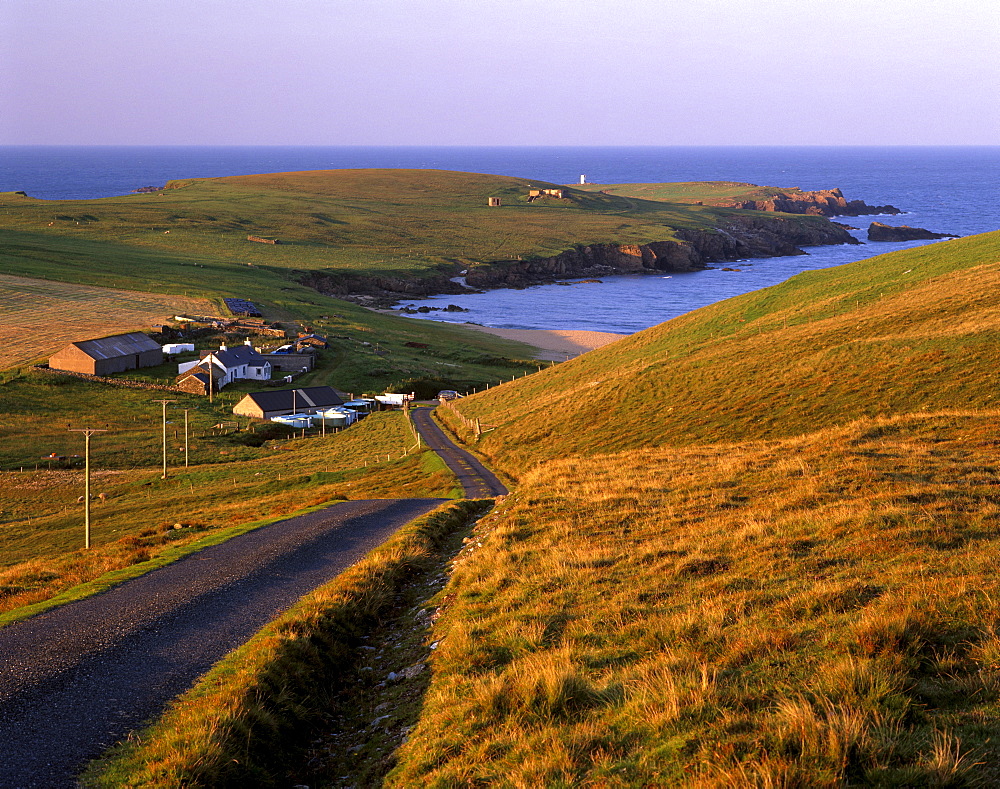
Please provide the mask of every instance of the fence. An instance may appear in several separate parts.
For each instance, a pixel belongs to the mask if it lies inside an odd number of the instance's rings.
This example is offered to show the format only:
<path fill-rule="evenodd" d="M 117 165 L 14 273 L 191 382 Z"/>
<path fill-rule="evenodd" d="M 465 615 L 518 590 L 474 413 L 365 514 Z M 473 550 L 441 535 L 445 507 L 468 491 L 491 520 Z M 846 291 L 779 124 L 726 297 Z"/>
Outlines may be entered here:
<path fill-rule="evenodd" d="M 479 417 L 473 420 L 466 417 L 457 410 L 451 400 L 441 400 L 438 407 L 448 415 L 453 417 L 471 433 L 475 441 L 479 440 L 482 434 L 482 427 Z"/>

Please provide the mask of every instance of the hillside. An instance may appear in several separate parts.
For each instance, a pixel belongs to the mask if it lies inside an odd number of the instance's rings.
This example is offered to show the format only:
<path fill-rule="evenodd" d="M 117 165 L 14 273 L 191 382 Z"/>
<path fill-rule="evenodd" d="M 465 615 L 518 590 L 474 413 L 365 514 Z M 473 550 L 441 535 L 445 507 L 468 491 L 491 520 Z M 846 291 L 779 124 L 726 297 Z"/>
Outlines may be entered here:
<path fill-rule="evenodd" d="M 521 474 L 533 464 L 572 454 L 587 455 L 638 448 L 793 436 L 861 418 L 957 407 L 992 408 L 1000 406 L 998 339 L 1000 319 L 1000 232 L 880 256 L 837 268 L 803 273 L 784 283 L 695 311 L 540 373 L 462 400 L 458 406 L 465 417 L 481 419 L 485 432 L 477 447 L 510 474 Z"/>
<path fill-rule="evenodd" d="M 426 640 L 440 643 L 431 660 L 434 673 L 417 725 L 402 748 L 388 786 L 676 786 L 721 787 L 994 786 L 1000 779 L 1000 642 L 997 635 L 996 517 L 1000 512 L 995 446 L 1000 430 L 1000 411 L 866 420 L 792 440 L 649 450 L 553 461 L 528 474 L 515 494 L 480 526 L 457 561 L 451 584 L 429 605 L 440 617 Z"/>
<path fill-rule="evenodd" d="M 990 786 L 1000 781 L 996 554 L 1000 425 L 997 340 L 1000 318 L 1000 234 L 994 233 L 801 275 L 784 284 L 697 311 L 551 369 L 458 401 L 460 413 L 481 419 L 485 434 L 477 446 L 521 482 L 512 495 L 478 527 L 455 562 L 451 583 L 435 599 L 433 677 L 415 728 L 398 753 L 388 786 L 424 785 L 785 787 L 796 786 Z"/>

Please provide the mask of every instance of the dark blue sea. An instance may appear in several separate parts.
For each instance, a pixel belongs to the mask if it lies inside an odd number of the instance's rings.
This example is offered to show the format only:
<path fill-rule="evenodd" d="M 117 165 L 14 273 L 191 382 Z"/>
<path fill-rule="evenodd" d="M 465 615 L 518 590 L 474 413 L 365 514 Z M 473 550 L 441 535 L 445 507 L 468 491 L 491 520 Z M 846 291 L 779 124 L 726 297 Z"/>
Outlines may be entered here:
<path fill-rule="evenodd" d="M 22 147 L 0 147 L 0 191 L 20 190 L 41 199 L 91 199 L 125 194 L 144 186 L 161 186 L 170 179 L 340 168 L 404 168 L 457 170 L 527 177 L 559 183 L 578 183 L 582 174 L 592 183 L 617 183 L 722 180 L 807 189 L 841 188 L 848 199 L 860 199 L 872 205 L 892 204 L 907 213 L 877 220 L 963 235 L 1000 230 L 1000 147 L 257 147 Z M 739 273 L 716 270 L 666 276 L 608 277 L 600 285 L 549 286 L 453 296 L 422 302 L 433 305 L 457 304 L 471 311 L 433 317 L 510 328 L 542 328 L 632 332 L 719 300 L 775 284 L 803 270 L 829 267 L 921 243 L 870 243 L 860 246 L 810 248 L 807 256 L 748 261 Z M 854 234 L 861 240 L 872 216 L 840 220 L 860 229 Z"/>

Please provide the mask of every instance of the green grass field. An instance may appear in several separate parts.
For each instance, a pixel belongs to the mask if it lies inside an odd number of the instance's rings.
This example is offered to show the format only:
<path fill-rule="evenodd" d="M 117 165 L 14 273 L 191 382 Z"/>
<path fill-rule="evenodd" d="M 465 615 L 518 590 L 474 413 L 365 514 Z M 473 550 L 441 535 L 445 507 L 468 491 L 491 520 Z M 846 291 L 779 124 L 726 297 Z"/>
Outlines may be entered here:
<path fill-rule="evenodd" d="M 522 256 L 551 256 L 584 243 L 641 243 L 669 239 L 676 228 L 711 228 L 733 214 L 733 210 L 604 195 L 566 187 L 566 199 L 547 198 L 528 203 L 529 188 L 558 186 L 522 178 L 427 170 L 342 170 L 172 181 L 162 192 L 86 201 L 43 201 L 10 193 L 0 194 L 0 273 L 21 274 L 116 287 L 200 294 L 216 292 L 221 280 L 233 289 L 254 295 L 262 288 L 269 293 L 283 280 L 295 280 L 308 270 L 330 275 L 410 278 L 452 276 L 473 264 Z M 278 238 L 278 246 L 248 242 L 247 235 Z M 488 208 L 488 197 L 501 197 L 501 208 Z M 796 217 L 795 222 L 825 222 L 821 217 Z"/>

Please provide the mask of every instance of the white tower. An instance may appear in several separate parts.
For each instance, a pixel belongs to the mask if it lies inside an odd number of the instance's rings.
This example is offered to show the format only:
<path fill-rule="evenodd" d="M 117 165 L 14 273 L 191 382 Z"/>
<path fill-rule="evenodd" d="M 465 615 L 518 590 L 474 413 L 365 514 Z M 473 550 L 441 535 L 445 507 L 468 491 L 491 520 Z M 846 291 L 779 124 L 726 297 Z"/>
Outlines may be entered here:
<path fill-rule="evenodd" d="M 586 182 L 586 177 L 585 175 L 581 175 L 580 178 L 580 184 L 585 184 Z"/>

